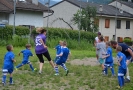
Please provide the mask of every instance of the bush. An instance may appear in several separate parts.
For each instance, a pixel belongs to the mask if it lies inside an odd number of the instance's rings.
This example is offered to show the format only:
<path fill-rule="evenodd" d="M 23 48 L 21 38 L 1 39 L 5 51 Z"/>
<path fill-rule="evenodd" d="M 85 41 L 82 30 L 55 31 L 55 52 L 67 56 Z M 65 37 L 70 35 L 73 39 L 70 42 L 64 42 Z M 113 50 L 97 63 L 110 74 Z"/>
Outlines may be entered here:
<path fill-rule="evenodd" d="M 94 33 L 84 31 L 80 31 L 80 43 L 79 40 L 79 32 L 78 30 L 74 30 L 59 28 L 48 28 L 47 37 L 48 35 L 47 46 L 53 48 L 57 45 L 59 40 L 63 40 L 67 41 L 68 45 L 68 47 L 72 49 L 85 50 L 85 49 L 90 50 L 95 50 L 93 47 L 92 49 L 93 45 L 94 39 L 96 36 L 96 34 Z M 35 30 L 35 28 L 32 32 L 32 35 L 35 39 L 35 37 L 37 34 Z"/>
<path fill-rule="evenodd" d="M 131 39 L 127 38 L 126 38 L 122 41 L 125 43 L 130 46 L 132 46 L 133 42 Z"/>
<path fill-rule="evenodd" d="M 7 27 L 0 28 L 0 39 L 8 40 L 12 39 L 13 31 L 13 26 L 5 26 Z M 16 26 L 15 29 L 15 34 L 21 36 L 25 35 L 23 36 L 25 36 L 29 34 L 30 32 L 31 31 L 27 28 L 22 26 Z"/>
<path fill-rule="evenodd" d="M 80 34 L 80 43 L 79 40 L 79 31 L 75 30 L 64 29 L 58 28 L 49 28 L 47 34 L 48 34 L 47 43 L 46 43 L 48 47 L 53 48 L 57 45 L 59 40 L 63 40 L 67 41 L 68 45 L 69 48 L 71 49 L 75 49 L 82 50 L 82 49 L 95 50 L 92 48 L 92 44 L 96 35 L 96 34 L 89 32 L 81 31 Z M 3 46 L 10 44 L 12 44 L 14 46 L 26 46 L 24 45 L 30 42 L 30 45 L 31 43 L 33 47 L 34 45 L 34 39 L 37 34 L 35 30 L 32 31 L 32 34 L 33 38 L 29 37 L 27 37 L 29 33 L 29 29 L 21 26 L 20 28 L 20 26 L 16 27 L 15 34 L 17 34 L 12 37 L 13 33 L 13 27 L 11 26 L 7 26 L 3 28 L 0 28 L 0 41 L 1 39 L 0 45 Z"/>
<path fill-rule="evenodd" d="M 55 48 L 54 47 L 59 44 L 57 43 L 61 40 L 63 40 L 67 41 L 68 48 L 72 49 L 83 50 L 95 51 L 95 48 L 91 48 L 93 47 L 93 44 L 91 44 L 88 42 L 86 41 L 88 40 L 83 40 L 83 39 L 79 42 L 76 40 L 69 39 L 55 38 L 56 39 L 52 38 L 54 39 L 48 39 L 46 45 L 51 48 Z"/>
<path fill-rule="evenodd" d="M 68 39 L 77 40 L 78 42 L 79 36 L 79 31 L 78 30 L 74 30 L 59 28 L 48 28 L 48 33 L 47 34 L 49 35 L 47 35 L 49 39 L 53 39 L 57 38 Z M 96 36 L 96 34 L 91 32 L 81 31 L 80 32 L 80 39 L 83 40 L 83 39 L 90 43 L 93 43 L 94 39 Z M 34 36 L 37 34 L 35 30 L 33 30 L 32 33 L 33 37 Z"/>
<path fill-rule="evenodd" d="M 126 43 L 128 42 L 132 42 L 131 39 L 127 38 L 126 38 L 122 41 Z"/>

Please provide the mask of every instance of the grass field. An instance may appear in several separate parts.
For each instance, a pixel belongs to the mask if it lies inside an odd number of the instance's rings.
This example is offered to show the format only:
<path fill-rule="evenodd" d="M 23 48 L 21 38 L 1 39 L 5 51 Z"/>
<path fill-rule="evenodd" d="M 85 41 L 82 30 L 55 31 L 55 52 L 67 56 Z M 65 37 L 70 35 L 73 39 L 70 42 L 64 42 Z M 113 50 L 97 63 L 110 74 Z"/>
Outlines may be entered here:
<path fill-rule="evenodd" d="M 9 77 L 8 75 L 7 80 L 7 85 L 3 87 L 1 83 L 0 86 L 0 90 L 117 90 L 116 87 L 118 85 L 117 81 L 117 77 L 111 77 L 111 73 L 109 69 L 109 75 L 107 76 L 102 76 L 101 73 L 101 68 L 98 66 L 91 66 L 75 65 L 71 65 L 69 62 L 66 64 L 70 72 L 67 77 L 66 75 L 65 77 L 65 72 L 60 66 L 59 70 L 60 74 L 59 76 L 54 76 L 54 70 L 49 64 L 45 58 L 45 63 L 43 68 L 43 72 L 40 76 L 40 74 L 38 74 L 38 71 L 32 72 L 29 67 L 30 66 L 26 65 L 23 67 L 19 68 L 19 70 L 18 71 L 14 71 L 13 79 L 15 84 L 13 85 L 8 85 Z M 71 50 L 71 60 L 76 59 L 82 59 L 85 57 L 95 57 L 95 51 L 83 50 Z M 20 63 L 21 63 L 22 58 L 22 54 L 21 56 L 16 55 L 25 47 L 14 47 L 14 52 L 16 56 L 15 58 L 17 62 L 14 64 L 17 65 Z M 2 67 L 4 54 L 6 53 L 6 51 L 5 47 L 0 47 L 0 67 Z M 30 57 L 30 61 L 32 62 L 33 66 L 37 68 L 38 70 L 38 60 L 36 56 L 32 57 Z M 133 90 L 133 81 L 129 82 L 131 83 L 125 84 L 123 90 Z M 132 62 L 129 66 L 131 78 L 132 81 L 133 79 L 133 66 Z M 55 50 L 53 49 L 49 49 L 52 59 L 54 59 L 55 55 Z M 115 72 L 117 72 L 117 65 L 115 65 Z M 32 50 L 33 54 L 35 54 L 34 51 L 33 47 Z M 2 76 L 2 73 L 0 73 L 0 76 Z"/>

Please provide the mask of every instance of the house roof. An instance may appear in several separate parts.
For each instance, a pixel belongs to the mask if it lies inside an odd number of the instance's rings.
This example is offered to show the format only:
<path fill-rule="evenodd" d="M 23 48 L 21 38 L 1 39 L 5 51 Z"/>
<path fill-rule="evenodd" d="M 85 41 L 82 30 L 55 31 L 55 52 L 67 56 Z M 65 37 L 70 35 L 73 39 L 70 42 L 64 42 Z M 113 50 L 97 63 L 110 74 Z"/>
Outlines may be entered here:
<path fill-rule="evenodd" d="M 25 2 L 23 2 L 18 0 L 18 2 L 16 4 L 16 9 L 19 10 L 23 10 L 34 11 L 47 12 L 48 12 L 48 7 L 45 6 L 38 2 L 38 5 L 33 4 L 32 1 L 33 0 L 25 0 Z M 0 10 L 1 12 L 3 8 L 4 11 L 4 9 L 8 9 L 9 11 L 13 11 L 14 4 L 13 0 L 0 0 Z M 49 10 L 49 12 L 52 12 L 52 10 Z M 2 4 L 2 5 L 1 6 L 1 4 Z M 4 5 L 4 6 L 3 7 L 3 5 Z M 2 7 L 2 8 L 1 9 L 1 7 Z"/>
<path fill-rule="evenodd" d="M 11 5 L 4 0 L 0 0 L 0 12 L 4 12 L 8 13 L 12 12 L 13 8 Z"/>
<path fill-rule="evenodd" d="M 123 4 L 132 8 L 133 8 L 133 3 L 131 2 L 119 1 L 117 1 Z"/>
<path fill-rule="evenodd" d="M 110 5 L 102 5 L 103 7 L 103 11 L 101 12 L 100 13 L 99 8 L 101 4 L 93 3 L 87 2 L 89 3 L 85 2 L 81 2 L 81 0 L 64 0 L 50 7 L 51 8 L 65 1 L 66 1 L 78 7 L 82 6 L 80 7 L 82 8 L 86 8 L 89 4 L 89 6 L 94 7 L 97 9 L 97 14 L 107 15 L 111 16 L 115 16 L 117 12 L 117 16 L 124 17 L 128 17 L 133 18 L 133 15 L 128 13 L 124 11 L 122 12 L 124 13 L 120 13 L 119 9 L 117 9 L 114 7 Z"/>

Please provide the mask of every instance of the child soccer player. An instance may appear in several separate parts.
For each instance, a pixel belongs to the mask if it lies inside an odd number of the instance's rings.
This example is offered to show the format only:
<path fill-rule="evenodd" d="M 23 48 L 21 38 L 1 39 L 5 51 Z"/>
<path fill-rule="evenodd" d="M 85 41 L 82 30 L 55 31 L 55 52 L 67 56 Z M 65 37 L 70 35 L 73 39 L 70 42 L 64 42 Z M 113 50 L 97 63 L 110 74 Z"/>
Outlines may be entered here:
<path fill-rule="evenodd" d="M 119 87 L 116 88 L 122 88 L 120 87 L 124 86 L 124 75 L 125 77 L 127 67 L 126 62 L 126 56 L 120 51 L 122 51 L 122 47 L 120 46 L 119 45 L 116 49 L 117 53 L 118 63 L 119 68 L 118 69 L 118 77 Z"/>
<path fill-rule="evenodd" d="M 105 65 L 104 63 L 105 69 L 105 75 L 108 75 L 108 67 L 110 67 L 112 74 L 112 76 L 115 76 L 114 71 L 113 64 L 115 63 L 113 63 L 112 50 L 110 46 L 110 42 L 106 42 L 107 54 L 105 56 L 106 60 L 105 58 Z"/>
<path fill-rule="evenodd" d="M 13 52 L 12 53 L 13 49 L 13 46 L 11 45 L 7 45 L 6 49 L 7 49 L 8 52 L 5 54 L 4 59 L 4 63 L 2 71 L 3 72 L 2 81 L 4 87 L 6 84 L 6 76 L 8 72 L 10 74 L 10 78 L 9 83 L 12 84 L 13 84 L 12 75 L 14 68 L 14 64 L 13 63 L 17 61 L 14 60 L 15 56 Z"/>
<path fill-rule="evenodd" d="M 55 69 L 55 73 L 56 71 L 55 75 L 59 75 L 58 65 L 61 65 L 64 69 L 66 72 L 66 77 L 68 75 L 69 71 L 66 66 L 65 63 L 67 60 L 70 53 L 70 51 L 67 47 L 67 44 L 64 40 L 63 43 L 63 47 L 61 53 L 58 55 L 56 55 L 60 57 L 56 62 Z"/>
<path fill-rule="evenodd" d="M 54 49 L 56 49 L 56 57 L 54 61 L 56 64 L 56 61 L 61 57 L 57 56 L 61 53 L 63 41 L 60 40 L 59 43 Z"/>
<path fill-rule="evenodd" d="M 99 59 L 99 62 L 102 68 L 102 74 L 105 74 L 104 67 L 104 60 L 106 60 L 102 57 L 106 54 L 106 45 L 105 45 L 103 36 L 100 36 L 99 39 L 99 43 L 97 43 L 97 47 Z"/>
<path fill-rule="evenodd" d="M 30 50 L 31 46 L 30 44 L 26 44 L 26 49 L 21 51 L 19 54 L 20 57 L 20 53 L 23 53 L 23 58 L 22 63 L 15 67 L 16 70 L 20 67 L 26 64 L 29 64 L 30 67 L 33 72 L 35 70 L 29 60 L 29 56 L 33 56 L 33 55 Z"/>

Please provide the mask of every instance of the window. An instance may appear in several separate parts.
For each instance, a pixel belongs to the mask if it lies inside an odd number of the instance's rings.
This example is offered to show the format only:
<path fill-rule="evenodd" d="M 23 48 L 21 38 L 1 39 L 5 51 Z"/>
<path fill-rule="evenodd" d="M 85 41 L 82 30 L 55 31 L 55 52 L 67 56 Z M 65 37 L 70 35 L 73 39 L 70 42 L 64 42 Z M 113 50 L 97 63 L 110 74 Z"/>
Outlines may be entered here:
<path fill-rule="evenodd" d="M 117 37 L 117 41 L 120 43 L 124 42 L 123 41 L 123 37 Z"/>
<path fill-rule="evenodd" d="M 121 20 L 117 20 L 117 29 L 120 29 L 121 27 Z"/>
<path fill-rule="evenodd" d="M 126 21 L 126 29 L 130 29 L 130 21 Z"/>
<path fill-rule="evenodd" d="M 99 26 L 99 19 L 95 19 L 94 22 L 95 25 Z"/>
<path fill-rule="evenodd" d="M 110 19 L 105 19 L 105 28 L 109 28 L 110 26 Z"/>

